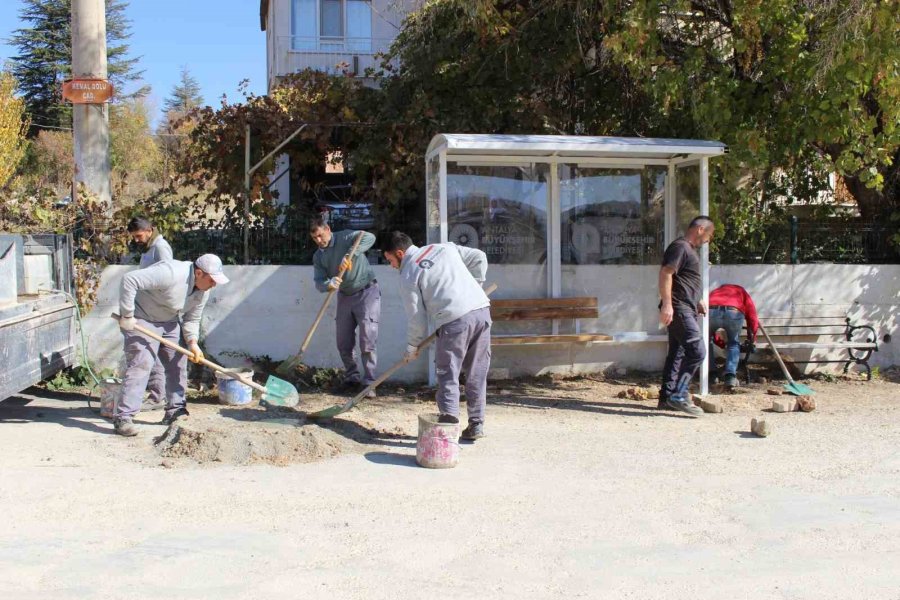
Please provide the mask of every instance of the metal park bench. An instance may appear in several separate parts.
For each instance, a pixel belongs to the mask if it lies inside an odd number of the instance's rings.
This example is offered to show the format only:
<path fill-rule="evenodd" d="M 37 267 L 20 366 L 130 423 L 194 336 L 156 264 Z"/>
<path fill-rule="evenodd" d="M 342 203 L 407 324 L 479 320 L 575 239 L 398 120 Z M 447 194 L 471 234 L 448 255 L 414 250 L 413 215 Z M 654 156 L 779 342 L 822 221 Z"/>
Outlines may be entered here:
<path fill-rule="evenodd" d="M 594 342 L 609 341 L 613 339 L 610 335 L 591 333 L 587 334 L 581 333 L 579 319 L 584 318 L 597 319 L 599 314 L 597 297 L 572 297 L 566 298 L 509 299 L 491 300 L 491 316 L 493 321 L 558 320 L 574 320 L 575 334 L 492 334 L 491 344 L 495 346 L 580 343 L 587 344 Z"/>
<path fill-rule="evenodd" d="M 779 351 L 792 350 L 808 350 L 812 353 L 817 350 L 846 351 L 846 358 L 838 359 L 814 359 L 811 354 L 810 360 L 792 360 L 798 364 L 844 364 L 843 372 L 846 374 L 851 364 L 858 364 L 864 366 L 867 373 L 867 379 L 871 381 L 871 369 L 868 362 L 873 352 L 878 350 L 877 336 L 874 328 L 868 325 L 854 325 L 850 318 L 844 315 L 839 316 L 775 317 L 760 317 L 760 320 Z M 742 348 L 744 355 L 742 361 L 749 381 L 749 373 L 746 368 L 754 349 L 745 343 Z M 756 350 L 769 348 L 769 343 L 757 340 Z"/>

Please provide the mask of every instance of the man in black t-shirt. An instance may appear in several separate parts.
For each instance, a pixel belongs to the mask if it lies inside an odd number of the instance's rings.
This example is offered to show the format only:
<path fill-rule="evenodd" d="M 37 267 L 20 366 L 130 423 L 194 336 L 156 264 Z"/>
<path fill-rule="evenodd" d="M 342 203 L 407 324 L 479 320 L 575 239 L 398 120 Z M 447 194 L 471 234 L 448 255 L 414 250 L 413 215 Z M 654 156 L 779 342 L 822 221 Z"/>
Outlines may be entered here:
<path fill-rule="evenodd" d="M 691 380 L 705 358 L 705 346 L 698 318 L 707 314 L 707 308 L 702 301 L 702 279 L 697 249 L 710 241 L 714 233 L 714 224 L 708 216 L 698 216 L 692 220 L 684 236 L 673 241 L 666 249 L 659 275 L 660 313 L 660 322 L 668 328 L 668 353 L 664 367 L 663 382 L 660 394 L 659 408 L 670 408 L 683 411 L 693 416 L 699 416 L 704 412 L 691 401 L 689 387 Z"/>

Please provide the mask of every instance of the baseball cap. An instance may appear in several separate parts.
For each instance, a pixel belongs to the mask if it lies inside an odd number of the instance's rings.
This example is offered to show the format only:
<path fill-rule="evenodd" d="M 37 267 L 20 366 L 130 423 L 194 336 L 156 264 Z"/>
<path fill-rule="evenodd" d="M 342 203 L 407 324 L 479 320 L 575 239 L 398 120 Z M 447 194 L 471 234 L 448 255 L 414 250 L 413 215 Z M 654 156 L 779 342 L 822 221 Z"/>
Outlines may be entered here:
<path fill-rule="evenodd" d="M 204 254 L 195 261 L 195 265 L 206 274 L 210 275 L 217 284 L 224 284 L 229 282 L 229 279 L 225 276 L 221 259 L 213 254 Z"/>

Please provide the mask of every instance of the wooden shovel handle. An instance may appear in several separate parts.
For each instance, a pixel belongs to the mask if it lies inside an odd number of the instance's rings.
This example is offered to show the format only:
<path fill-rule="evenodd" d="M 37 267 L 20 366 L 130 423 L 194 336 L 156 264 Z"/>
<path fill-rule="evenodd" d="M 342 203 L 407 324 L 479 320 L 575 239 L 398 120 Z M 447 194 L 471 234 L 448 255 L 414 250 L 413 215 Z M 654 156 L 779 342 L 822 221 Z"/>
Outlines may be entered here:
<path fill-rule="evenodd" d="M 785 377 L 791 385 L 795 383 L 788 370 L 779 353 L 777 348 L 767 333 L 762 323 L 760 321 L 759 327 L 773 352 L 780 366 Z"/>
<path fill-rule="evenodd" d="M 435 331 L 417 346 L 417 351 L 415 357 L 408 357 L 406 356 L 386 371 L 373 382 L 360 392 L 349 402 L 354 405 L 370 391 L 375 389 L 386 380 L 395 372 L 412 361 L 418 358 L 419 353 L 431 344 L 437 338 L 437 331 Z M 495 282 L 484 289 L 485 294 L 489 296 L 496 290 L 498 286 Z"/>
<path fill-rule="evenodd" d="M 198 362 L 216 371 L 220 372 L 233 379 L 237 380 L 246 385 L 263 393 L 268 393 L 265 388 L 249 379 L 230 371 L 219 365 L 205 358 Z M 193 352 L 184 348 L 179 345 L 174 343 L 139 325 L 135 325 L 135 330 L 144 335 L 159 342 L 159 343 L 191 358 L 193 357 Z M 112 318 L 118 321 L 121 317 L 116 313 L 112 313 Z"/>
<path fill-rule="evenodd" d="M 296 356 L 296 359 L 299 360 L 307 349 L 310 343 L 314 333 L 323 317 L 329 304 L 337 289 L 329 291 L 321 307 Z M 344 258 L 352 259 L 358 248 L 364 235 L 362 230 L 357 236 L 353 245 Z M 342 267 L 338 272 L 337 277 L 342 277 L 347 270 Z"/>

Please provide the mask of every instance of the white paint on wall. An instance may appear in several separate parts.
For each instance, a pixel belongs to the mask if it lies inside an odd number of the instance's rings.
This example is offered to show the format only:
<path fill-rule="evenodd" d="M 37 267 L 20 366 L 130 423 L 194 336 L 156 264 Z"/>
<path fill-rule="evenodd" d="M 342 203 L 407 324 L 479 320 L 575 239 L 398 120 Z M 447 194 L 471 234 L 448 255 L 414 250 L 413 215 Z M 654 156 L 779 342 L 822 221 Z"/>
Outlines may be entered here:
<path fill-rule="evenodd" d="M 878 333 L 880 350 L 872 359 L 872 365 L 900 365 L 900 265 L 724 265 L 711 268 L 711 287 L 733 282 L 745 287 L 754 298 L 762 316 L 797 314 L 848 314 L 857 321 L 873 325 Z M 232 282 L 213 291 L 213 296 L 202 318 L 202 337 L 209 354 L 231 367 L 244 364 L 245 358 L 266 355 L 277 361 L 297 351 L 325 296 L 314 289 L 311 266 L 232 266 L 224 268 Z M 664 333 L 657 321 L 656 267 L 582 266 L 563 268 L 563 295 L 595 295 L 599 298 L 600 318 L 582 320 L 582 332 L 605 332 L 640 331 L 656 335 Z M 621 344 L 494 347 L 492 368 L 508 370 L 510 375 L 600 372 L 611 366 L 651 371 L 661 370 L 666 348 L 664 341 Z M 132 267 L 114 266 L 103 271 L 98 303 L 84 321 L 92 359 L 101 365 L 115 367 L 121 355 L 121 337 L 109 314 L 117 310 L 118 290 L 122 275 Z M 382 315 L 378 345 L 379 369 L 384 370 L 401 358 L 405 345 L 406 320 L 397 291 L 398 273 L 385 265 L 374 267 L 382 290 Z M 342 366 L 334 342 L 334 302 L 318 329 L 304 358 L 304 363 L 325 368 Z M 532 297 L 528 290 L 541 289 L 525 275 L 534 269 L 495 264 L 489 271 L 488 281 L 499 283 L 496 298 Z M 399 371 L 395 379 L 407 381 L 426 379 L 426 358 Z M 540 323 L 519 322 L 518 328 L 539 330 Z M 560 329 L 563 333 L 572 325 L 561 321 Z"/>

